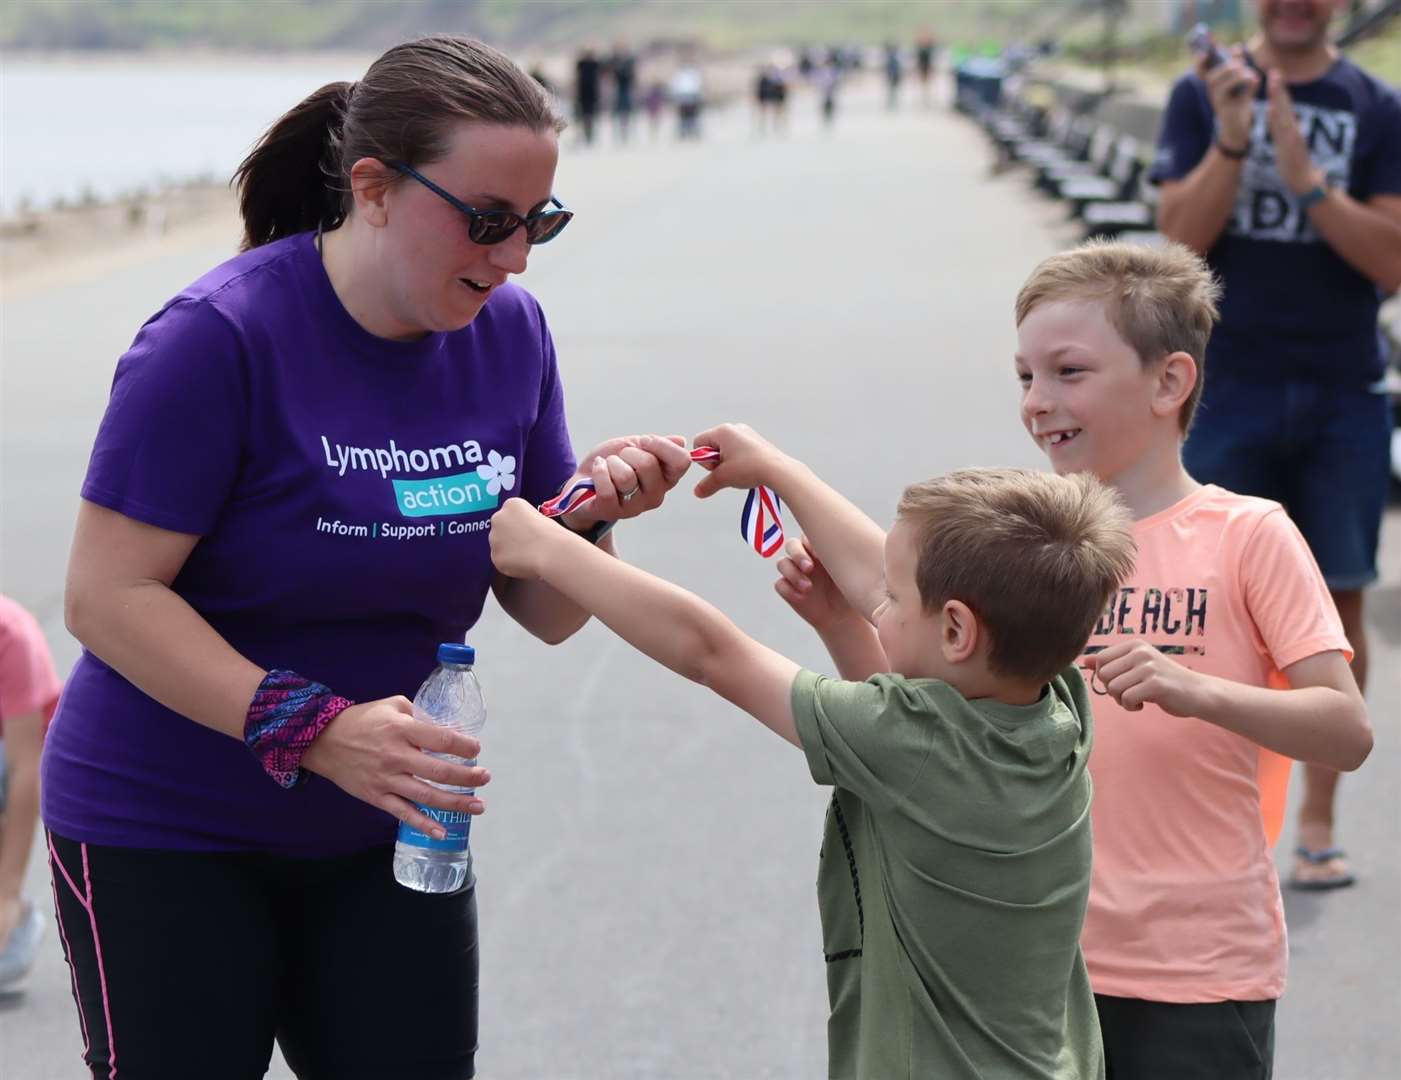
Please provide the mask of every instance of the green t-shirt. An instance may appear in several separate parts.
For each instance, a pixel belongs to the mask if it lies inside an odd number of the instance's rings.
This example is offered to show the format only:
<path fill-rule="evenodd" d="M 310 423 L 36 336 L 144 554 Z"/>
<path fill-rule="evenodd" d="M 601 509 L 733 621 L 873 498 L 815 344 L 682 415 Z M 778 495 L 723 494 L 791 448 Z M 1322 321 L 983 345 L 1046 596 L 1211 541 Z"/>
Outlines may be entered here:
<path fill-rule="evenodd" d="M 970 701 L 941 680 L 878 675 L 863 683 L 838 681 L 802 670 L 792 688 L 792 710 L 814 780 L 835 788 L 825 827 L 818 882 L 829 990 L 829 1076 L 837 1080 L 1003 1080 L 1095 1080 L 1104 1076 L 1100 1031 L 1079 939 L 1087 902 L 1091 872 L 1090 782 L 1086 767 L 1092 743 L 1091 713 L 1083 678 L 1069 667 L 1032 706 L 1013 706 L 986 699 Z"/>

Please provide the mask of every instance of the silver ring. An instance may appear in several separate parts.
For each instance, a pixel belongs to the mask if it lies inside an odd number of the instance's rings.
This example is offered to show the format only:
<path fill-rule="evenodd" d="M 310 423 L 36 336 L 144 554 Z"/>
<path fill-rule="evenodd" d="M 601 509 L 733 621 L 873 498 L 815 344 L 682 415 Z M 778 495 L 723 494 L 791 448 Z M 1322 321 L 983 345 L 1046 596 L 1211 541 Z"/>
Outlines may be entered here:
<path fill-rule="evenodd" d="M 640 484 L 629 491 L 620 494 L 620 501 L 625 502 L 629 501 L 637 494 L 640 489 Z"/>

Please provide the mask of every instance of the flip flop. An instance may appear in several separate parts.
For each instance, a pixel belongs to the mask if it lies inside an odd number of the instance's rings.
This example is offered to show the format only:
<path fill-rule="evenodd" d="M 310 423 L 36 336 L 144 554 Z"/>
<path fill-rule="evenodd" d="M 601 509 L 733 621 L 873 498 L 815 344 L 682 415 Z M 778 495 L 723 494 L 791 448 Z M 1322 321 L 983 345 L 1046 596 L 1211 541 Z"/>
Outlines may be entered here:
<path fill-rule="evenodd" d="M 1302 879 L 1292 875 L 1288 882 L 1291 888 L 1303 891 L 1326 891 L 1354 885 L 1357 878 L 1350 872 L 1345 871 L 1342 873 L 1316 879 Z M 1312 865 L 1322 865 L 1334 859 L 1344 858 L 1346 854 L 1343 849 L 1332 847 L 1315 851 L 1301 845 L 1294 850 L 1297 856 Z"/>

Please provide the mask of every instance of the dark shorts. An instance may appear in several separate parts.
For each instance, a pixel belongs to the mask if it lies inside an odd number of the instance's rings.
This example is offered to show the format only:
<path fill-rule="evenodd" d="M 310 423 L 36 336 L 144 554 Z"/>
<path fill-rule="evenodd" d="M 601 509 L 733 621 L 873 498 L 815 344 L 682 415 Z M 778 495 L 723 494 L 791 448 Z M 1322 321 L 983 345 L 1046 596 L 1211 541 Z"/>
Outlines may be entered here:
<path fill-rule="evenodd" d="M 328 859 L 289 859 L 260 854 L 152 851 L 81 844 L 50 834 L 50 859 L 60 940 L 71 969 L 86 1061 L 94 1077 L 139 1080 L 249 1080 L 265 1075 L 275 1037 L 289 1066 L 303 1080 L 366 1080 L 408 1076 L 419 1080 L 465 1080 L 473 1076 L 477 1034 L 477 948 L 475 892 L 430 897 L 402 887 L 392 877 L 392 846 Z"/>
<path fill-rule="evenodd" d="M 1263 1001 L 1175 1004 L 1105 996 L 1095 995 L 1105 1052 L 1106 1080 L 1271 1080 L 1273 1066 L 1275 1001 Z"/>
<path fill-rule="evenodd" d="M 1391 413 L 1386 397 L 1359 386 L 1341 386 L 1305 380 L 1251 378 L 1211 370 L 1207 375 L 1202 403 L 1184 450 L 1184 461 L 1193 478 L 1242 494 L 1265 497 L 1282 503 L 1307 541 L 1329 587 L 1335 591 L 1357 590 L 1377 579 L 1376 558 L 1382 513 L 1388 496 Z"/>

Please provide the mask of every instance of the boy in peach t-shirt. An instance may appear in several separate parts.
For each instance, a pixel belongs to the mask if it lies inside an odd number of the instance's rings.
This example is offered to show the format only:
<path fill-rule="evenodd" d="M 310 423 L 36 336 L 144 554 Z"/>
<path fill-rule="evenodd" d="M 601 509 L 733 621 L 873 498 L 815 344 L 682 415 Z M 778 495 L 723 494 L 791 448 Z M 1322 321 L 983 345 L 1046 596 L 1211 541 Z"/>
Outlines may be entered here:
<path fill-rule="evenodd" d="M 1108 606 L 1085 650 L 1083 664 L 1092 680 L 1097 739 L 1092 753 L 1094 868 L 1083 946 L 1097 1000 L 1110 1078 L 1256 1078 L 1270 1075 L 1275 1001 L 1284 990 L 1287 954 L 1283 909 L 1263 816 L 1277 835 L 1287 774 L 1279 755 L 1346 771 L 1359 767 L 1373 745 L 1365 706 L 1349 669 L 1350 650 L 1326 586 L 1302 537 L 1278 504 L 1195 483 L 1181 465 L 1181 446 L 1200 395 L 1202 361 L 1220 293 L 1204 263 L 1186 248 L 1094 243 L 1051 257 L 1038 266 L 1017 297 L 1017 372 L 1023 387 L 1021 419 L 1059 474 L 1089 471 L 1116 487 L 1136 518 L 1137 568 Z"/>
<path fill-rule="evenodd" d="M 9 598 L 0 594 L 0 989 L 15 982 L 31 968 L 44 924 L 38 908 L 22 899 L 22 887 L 39 816 L 39 763 L 43 734 L 53 714 L 62 688 L 41 629 L 29 612 Z"/>

